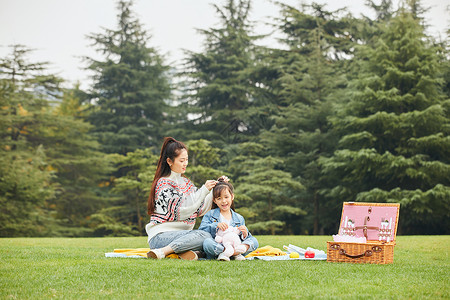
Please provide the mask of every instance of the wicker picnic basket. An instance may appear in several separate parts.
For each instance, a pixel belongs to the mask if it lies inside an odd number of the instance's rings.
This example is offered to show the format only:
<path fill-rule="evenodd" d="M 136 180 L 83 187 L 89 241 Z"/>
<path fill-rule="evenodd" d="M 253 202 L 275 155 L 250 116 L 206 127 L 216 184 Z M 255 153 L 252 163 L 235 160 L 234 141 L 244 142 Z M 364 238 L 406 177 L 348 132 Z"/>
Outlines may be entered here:
<path fill-rule="evenodd" d="M 340 237 L 344 239 L 347 236 L 358 238 L 365 237 L 367 242 L 340 242 L 331 241 L 327 242 L 327 262 L 334 262 L 364 263 L 379 264 L 388 264 L 393 263 L 395 241 L 397 230 L 400 204 L 394 203 L 373 203 L 351 202 L 345 202 L 343 206 L 339 231 Z"/>

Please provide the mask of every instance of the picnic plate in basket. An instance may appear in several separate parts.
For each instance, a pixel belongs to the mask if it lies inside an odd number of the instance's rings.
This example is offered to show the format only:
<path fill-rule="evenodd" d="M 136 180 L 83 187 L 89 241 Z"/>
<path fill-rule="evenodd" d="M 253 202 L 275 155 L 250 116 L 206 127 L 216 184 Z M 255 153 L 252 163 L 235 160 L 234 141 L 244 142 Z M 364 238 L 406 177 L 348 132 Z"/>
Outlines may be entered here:
<path fill-rule="evenodd" d="M 374 203 L 352 202 L 344 202 L 341 217 L 339 232 L 340 237 L 345 240 L 345 237 L 366 238 L 366 243 L 362 242 L 330 241 L 327 242 L 327 262 L 339 262 L 362 263 L 385 264 L 393 263 L 394 248 L 397 230 L 400 204 L 396 203 Z"/>

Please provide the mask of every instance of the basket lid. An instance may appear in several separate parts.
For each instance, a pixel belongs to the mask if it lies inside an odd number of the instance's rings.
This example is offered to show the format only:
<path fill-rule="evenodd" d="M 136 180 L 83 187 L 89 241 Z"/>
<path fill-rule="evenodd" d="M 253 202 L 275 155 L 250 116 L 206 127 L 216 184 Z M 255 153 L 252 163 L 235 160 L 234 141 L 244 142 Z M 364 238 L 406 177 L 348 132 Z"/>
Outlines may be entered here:
<path fill-rule="evenodd" d="M 352 202 L 344 202 L 342 212 L 339 230 L 339 234 L 348 234 L 353 235 L 356 237 L 365 237 L 369 240 L 373 240 L 387 242 L 394 242 L 396 237 L 400 204 L 398 203 L 374 203 Z"/>

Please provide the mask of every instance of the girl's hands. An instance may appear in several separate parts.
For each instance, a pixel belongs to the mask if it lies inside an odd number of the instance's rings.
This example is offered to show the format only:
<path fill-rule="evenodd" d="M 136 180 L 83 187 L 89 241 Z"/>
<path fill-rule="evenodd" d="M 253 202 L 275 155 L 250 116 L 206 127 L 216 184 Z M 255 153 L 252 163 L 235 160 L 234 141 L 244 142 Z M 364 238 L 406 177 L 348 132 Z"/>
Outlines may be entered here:
<path fill-rule="evenodd" d="M 213 180 L 207 180 L 204 185 L 205 185 L 205 187 L 209 190 L 207 191 L 211 191 L 212 187 L 213 189 L 214 187 L 217 183 L 217 181 Z"/>
<path fill-rule="evenodd" d="M 237 228 L 242 232 L 242 233 L 244 240 L 247 236 L 248 234 L 248 231 L 245 225 L 242 225 Z"/>
<path fill-rule="evenodd" d="M 219 222 L 221 223 L 218 223 L 217 228 L 223 231 L 224 231 L 228 228 L 228 224 L 223 222 Z"/>

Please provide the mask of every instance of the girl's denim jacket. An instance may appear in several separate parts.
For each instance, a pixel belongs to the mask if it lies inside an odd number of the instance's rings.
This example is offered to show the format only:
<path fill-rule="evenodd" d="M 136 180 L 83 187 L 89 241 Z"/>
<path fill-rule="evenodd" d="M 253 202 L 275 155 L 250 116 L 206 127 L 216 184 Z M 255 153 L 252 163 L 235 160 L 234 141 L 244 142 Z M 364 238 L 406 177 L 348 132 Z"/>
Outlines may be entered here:
<path fill-rule="evenodd" d="M 220 208 L 216 208 L 211 210 L 203 216 L 199 229 L 210 233 L 213 239 L 215 238 L 217 230 L 217 226 L 220 221 Z M 230 222 L 230 226 L 237 227 L 244 225 L 245 227 L 245 221 L 244 217 L 239 214 L 234 212 L 231 208 L 232 218 Z M 241 231 L 240 235 L 241 241 L 249 238 L 252 236 L 247 227 L 248 236 L 244 239 Z"/>

